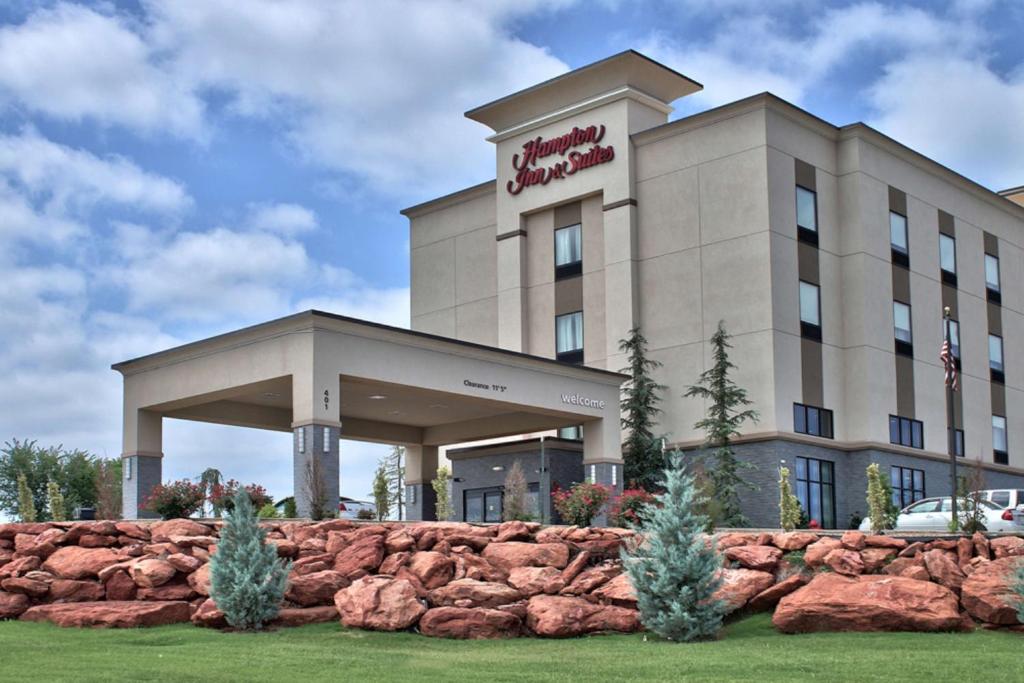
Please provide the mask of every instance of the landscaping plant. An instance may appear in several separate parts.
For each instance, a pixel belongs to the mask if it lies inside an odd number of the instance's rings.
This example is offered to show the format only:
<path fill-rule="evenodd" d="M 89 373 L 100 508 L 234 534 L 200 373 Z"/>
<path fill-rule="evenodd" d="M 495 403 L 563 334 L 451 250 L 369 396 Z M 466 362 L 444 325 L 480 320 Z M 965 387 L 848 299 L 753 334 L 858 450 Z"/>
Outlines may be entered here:
<path fill-rule="evenodd" d="M 447 521 L 452 517 L 453 513 L 450 497 L 450 488 L 451 474 L 447 467 L 440 467 L 437 471 L 437 475 L 431 483 L 436 499 L 435 508 L 437 521 Z"/>
<path fill-rule="evenodd" d="M 985 487 L 984 473 L 980 464 L 980 460 L 974 459 L 967 467 L 966 474 L 958 477 L 958 488 L 957 492 L 958 502 L 958 524 L 954 524 L 951 519 L 950 531 L 961 531 L 967 534 L 986 531 L 985 518 L 985 512 L 981 502 L 983 498 L 981 492 Z"/>
<path fill-rule="evenodd" d="M 646 628 L 669 640 L 681 642 L 715 637 L 721 626 L 724 606 L 714 595 L 721 582 L 719 572 L 723 563 L 713 543 L 709 543 L 704 533 L 707 520 L 694 512 L 700 503 L 692 477 L 678 465 L 665 471 L 665 489 L 644 512 L 641 532 L 645 542 L 641 544 L 634 541 L 623 554 L 623 563 L 636 593 L 641 620 Z"/>
<path fill-rule="evenodd" d="M 120 519 L 122 515 L 122 485 L 123 465 L 121 459 L 99 459 L 96 464 L 95 472 L 96 502 L 96 518 L 102 520 L 111 520 Z"/>
<path fill-rule="evenodd" d="M 404 464 L 405 448 L 401 446 L 394 446 L 384 460 L 389 497 L 389 507 L 395 506 L 398 520 L 403 520 L 404 507 L 405 469 Z"/>
<path fill-rule="evenodd" d="M 223 513 L 222 503 L 224 499 L 223 496 L 213 499 L 212 495 L 216 487 L 220 486 L 223 481 L 223 475 L 217 468 L 207 468 L 199 475 L 199 485 L 203 488 L 204 494 L 211 504 L 212 512 L 213 517 L 220 518 Z M 204 516 L 206 512 L 206 506 L 204 502 L 202 511 Z M 233 495 L 234 491 L 230 494 Z"/>
<path fill-rule="evenodd" d="M 740 470 L 753 467 L 750 463 L 737 460 L 731 444 L 733 438 L 740 435 L 740 427 L 748 421 L 758 422 L 758 412 L 747 407 L 753 403 L 747 397 L 746 390 L 736 385 L 729 375 L 736 367 L 729 359 L 730 337 L 725 329 L 724 322 L 720 320 L 716 332 L 711 338 L 713 366 L 701 374 L 696 384 L 689 387 L 683 396 L 702 399 L 708 403 L 706 417 L 696 423 L 694 428 L 706 432 L 705 448 L 711 450 L 714 462 L 709 474 L 713 489 L 713 498 L 720 507 L 720 516 L 711 520 L 716 526 L 739 527 L 747 526 L 748 521 L 741 512 L 739 492 L 740 487 L 755 488 L 740 475 Z"/>
<path fill-rule="evenodd" d="M 65 502 L 59 486 L 56 482 L 48 482 L 47 488 L 49 516 L 51 521 L 67 521 L 67 513 L 65 507 Z"/>
<path fill-rule="evenodd" d="M 780 526 L 785 531 L 792 531 L 800 525 L 801 519 L 801 507 L 797 497 L 793 494 L 790 482 L 790 472 L 788 468 L 784 467 L 779 467 L 779 491 L 780 499 L 779 503 L 780 515 Z"/>
<path fill-rule="evenodd" d="M 323 474 L 323 466 L 321 460 L 315 454 L 306 461 L 304 469 L 304 477 L 303 486 L 309 501 L 309 515 L 312 520 L 317 521 L 334 516 L 338 512 L 329 505 Z"/>
<path fill-rule="evenodd" d="M 575 485 L 565 490 L 557 490 L 552 493 L 553 503 L 561 518 L 563 523 L 583 527 L 590 526 L 593 517 L 597 515 L 611 497 L 611 490 L 609 486 L 586 482 Z"/>
<path fill-rule="evenodd" d="M 267 505 L 272 505 L 273 500 L 263 487 L 254 483 L 243 487 L 237 480 L 231 479 L 226 482 L 209 485 L 207 489 L 207 499 L 218 517 L 225 511 L 230 512 L 233 508 L 235 496 L 240 489 L 245 490 L 256 509 L 260 510 Z M 201 482 L 199 486 L 205 486 Z"/>
<path fill-rule="evenodd" d="M 642 523 L 645 508 L 655 502 L 655 496 L 642 489 L 625 489 L 622 494 L 614 499 L 609 512 L 609 522 L 614 526 L 625 528 L 638 528 Z"/>
<path fill-rule="evenodd" d="M 31 523 L 36 521 L 36 512 L 35 503 L 27 482 L 27 478 L 25 474 L 19 474 L 17 477 L 17 485 L 18 499 L 17 512 L 19 517 L 22 522 Z"/>
<path fill-rule="evenodd" d="M 297 512 L 296 505 L 294 497 L 289 497 L 284 501 L 283 508 L 283 517 L 287 519 L 294 519 L 298 517 Z"/>
<path fill-rule="evenodd" d="M 530 521 L 534 517 L 528 509 L 528 487 L 524 472 L 519 460 L 516 460 L 509 469 L 504 482 L 503 511 L 502 517 L 504 521 Z"/>
<path fill-rule="evenodd" d="M 66 450 L 62 446 L 40 447 L 35 441 L 14 439 L 0 447 L 0 512 L 13 517 L 19 515 L 21 491 L 18 480 L 22 474 L 36 510 L 42 512 L 48 509 L 48 484 L 53 481 L 58 485 L 67 510 L 83 507 L 97 507 L 97 468 L 102 464 L 110 465 L 121 460 L 105 460 L 80 450 Z"/>
<path fill-rule="evenodd" d="M 277 510 L 273 503 L 265 503 L 259 510 L 258 515 L 260 519 L 276 519 L 280 517 Z"/>
<path fill-rule="evenodd" d="M 199 510 L 204 500 L 202 487 L 198 484 L 193 483 L 187 479 L 184 479 L 155 486 L 144 503 L 144 508 L 158 514 L 164 519 L 187 518 Z"/>
<path fill-rule="evenodd" d="M 372 486 L 372 494 L 375 504 L 377 521 L 381 521 L 385 519 L 389 513 L 390 501 L 390 496 L 385 463 L 380 461 L 376 470 Z"/>
<path fill-rule="evenodd" d="M 648 490 L 656 490 L 660 487 L 665 465 L 661 439 L 654 436 L 652 430 L 659 414 L 660 392 L 666 388 L 654 381 L 650 374 L 662 364 L 647 357 L 647 341 L 638 328 L 632 328 L 627 339 L 619 340 L 619 350 L 627 355 L 629 366 L 620 371 L 629 376 L 622 389 L 621 410 L 621 425 L 626 434 L 626 439 L 622 445 L 624 465 L 624 480 L 631 486 Z"/>
<path fill-rule="evenodd" d="M 866 467 L 867 487 L 867 505 L 870 524 L 873 533 L 878 534 L 887 529 L 891 529 L 894 525 L 890 524 L 889 509 L 891 502 L 891 495 L 887 491 L 877 463 L 871 463 Z"/>
<path fill-rule="evenodd" d="M 249 494 L 243 489 L 236 491 L 232 507 L 221 530 L 216 552 L 210 559 L 211 597 L 230 625 L 241 630 L 257 630 L 277 616 L 286 590 L 291 562 L 278 558 L 276 546 L 265 542 L 266 531 L 260 528 Z"/>

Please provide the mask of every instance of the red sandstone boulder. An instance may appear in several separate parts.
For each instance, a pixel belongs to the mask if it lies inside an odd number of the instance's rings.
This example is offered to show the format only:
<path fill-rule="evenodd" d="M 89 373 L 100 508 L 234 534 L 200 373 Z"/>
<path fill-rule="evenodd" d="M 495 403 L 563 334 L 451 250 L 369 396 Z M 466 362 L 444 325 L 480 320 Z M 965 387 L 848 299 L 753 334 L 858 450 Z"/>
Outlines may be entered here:
<path fill-rule="evenodd" d="M 451 580 L 454 573 L 454 562 L 448 557 L 441 553 L 432 551 L 422 551 L 414 554 L 409 561 L 407 567 L 410 572 L 417 577 L 427 591 L 446 585 Z"/>
<path fill-rule="evenodd" d="M 521 618 L 507 611 L 484 608 L 439 607 L 428 610 L 419 621 L 419 630 L 425 636 L 461 639 L 494 639 L 518 636 L 521 628 Z"/>
<path fill-rule="evenodd" d="M 865 534 L 859 531 L 852 530 L 844 532 L 840 539 L 841 545 L 846 549 L 859 551 L 865 547 L 866 543 L 866 538 Z"/>
<path fill-rule="evenodd" d="M 505 581 L 508 577 L 508 572 L 496 567 L 480 556 L 470 553 L 453 553 L 453 560 L 455 564 L 455 571 L 452 578 L 471 578 L 484 581 Z"/>
<path fill-rule="evenodd" d="M 20 593 L 38 599 L 43 597 L 50 591 L 50 585 L 46 582 L 30 579 L 23 576 L 18 578 L 8 578 L 0 582 L 0 588 L 10 593 Z"/>
<path fill-rule="evenodd" d="M 112 547 L 118 545 L 117 538 L 109 536 L 97 534 L 84 534 L 78 541 L 77 545 L 88 548 L 105 547 Z"/>
<path fill-rule="evenodd" d="M 131 568 L 131 575 L 137 586 L 145 588 L 154 588 L 166 584 L 176 575 L 177 571 L 171 563 L 165 560 L 155 559 L 145 559 L 134 564 Z"/>
<path fill-rule="evenodd" d="M 715 539 L 718 550 L 723 551 L 732 547 L 757 544 L 758 539 L 758 535 L 746 533 L 727 533 L 719 536 Z"/>
<path fill-rule="evenodd" d="M 976 556 L 986 559 L 991 559 L 989 542 L 986 536 L 980 532 L 975 532 L 971 537 L 974 547 L 974 551 Z"/>
<path fill-rule="evenodd" d="M 559 568 L 563 568 L 567 565 L 569 557 L 569 547 L 562 543 L 495 542 L 490 544 L 484 549 L 482 556 L 496 567 L 508 571 L 514 567 L 529 566 L 547 566 Z"/>
<path fill-rule="evenodd" d="M 16 553 L 23 556 L 32 555 L 44 560 L 54 553 L 57 549 L 57 545 L 63 541 L 65 534 L 61 529 L 51 528 L 37 535 L 29 534 L 17 534 L 14 539 L 14 548 Z"/>
<path fill-rule="evenodd" d="M 403 551 L 393 554 L 387 555 L 377 570 L 379 574 L 385 574 L 394 575 L 399 569 L 407 564 L 413 553 L 408 551 Z"/>
<path fill-rule="evenodd" d="M 905 557 L 915 557 L 926 551 L 926 544 L 921 541 L 910 543 L 910 544 L 898 553 L 898 557 L 902 558 Z"/>
<path fill-rule="evenodd" d="M 224 613 L 218 609 L 215 603 L 212 599 L 206 598 L 191 615 L 190 619 L 193 625 L 211 628 L 226 628 L 228 624 Z M 337 614 L 336 609 L 334 612 L 336 618 Z"/>
<path fill-rule="evenodd" d="M 826 555 L 824 562 L 827 566 L 837 573 L 851 576 L 855 576 L 863 573 L 865 568 L 864 563 L 859 552 L 842 548 L 835 548 Z"/>
<path fill-rule="evenodd" d="M 783 550 L 790 551 L 801 550 L 818 540 L 818 535 L 807 532 L 786 532 L 773 534 L 772 539 L 772 543 L 777 547 Z"/>
<path fill-rule="evenodd" d="M 570 637 L 597 632 L 632 632 L 640 629 L 639 615 L 637 611 L 620 607 L 597 605 L 580 598 L 558 596 L 538 595 L 530 599 L 527 608 L 527 623 L 531 631 L 540 636 L 551 637 Z"/>
<path fill-rule="evenodd" d="M 889 563 L 897 554 L 897 550 L 890 547 L 874 547 L 869 544 L 866 548 L 859 552 L 866 573 L 873 573 L 879 571 Z"/>
<path fill-rule="evenodd" d="M 19 593 L 0 592 L 0 620 L 17 618 L 30 607 L 30 601 L 29 596 Z"/>
<path fill-rule="evenodd" d="M 917 566 L 923 568 L 923 558 L 897 557 L 881 569 L 883 573 L 896 576 L 901 576 L 905 571 L 911 567 Z M 926 572 L 926 580 L 930 580 Z"/>
<path fill-rule="evenodd" d="M 990 539 L 989 543 L 994 559 L 1000 559 L 1006 557 L 1024 555 L 1024 538 L 1013 536 L 1008 537 L 1001 537 Z"/>
<path fill-rule="evenodd" d="M 529 527 L 523 521 L 508 521 L 499 525 L 494 541 L 498 543 L 502 543 L 516 541 L 529 541 L 533 537 Z"/>
<path fill-rule="evenodd" d="M 815 568 L 823 565 L 825 561 L 825 557 L 833 550 L 842 546 L 838 539 L 823 537 L 805 548 L 804 559 L 804 563 L 811 568 Z"/>
<path fill-rule="evenodd" d="M 583 595 L 589 593 L 621 573 L 621 565 L 609 560 L 581 572 L 565 589 L 559 592 L 564 595 Z"/>
<path fill-rule="evenodd" d="M 211 529 L 206 525 L 187 519 L 173 519 L 155 523 L 150 526 L 150 540 L 155 543 L 172 542 L 171 536 L 186 537 L 211 537 Z M 132 535 L 120 527 L 117 528 L 127 535 Z"/>
<path fill-rule="evenodd" d="M 199 596 L 187 583 L 169 583 L 153 588 L 138 588 L 136 600 L 162 601 L 191 601 Z"/>
<path fill-rule="evenodd" d="M 72 603 L 43 605 L 30 608 L 21 615 L 20 619 L 24 621 L 48 621 L 63 627 L 80 627 L 133 628 L 145 626 L 156 626 L 190 621 L 190 610 L 187 602 L 148 602 L 136 601 L 130 602 L 102 601 L 95 602 Z"/>
<path fill-rule="evenodd" d="M 332 604 L 334 597 L 337 592 L 351 583 L 345 575 L 335 571 L 328 570 L 299 576 L 291 576 L 285 596 L 288 600 L 304 607 Z"/>
<path fill-rule="evenodd" d="M 55 602 L 91 602 L 103 600 L 107 597 L 103 584 L 96 582 L 65 579 L 56 579 L 50 585 L 50 598 Z"/>
<path fill-rule="evenodd" d="M 287 558 L 292 558 L 297 556 L 299 548 L 297 544 L 290 540 L 274 538 L 272 539 L 267 539 L 267 543 L 272 544 L 276 547 L 278 557 Z"/>
<path fill-rule="evenodd" d="M 738 562 L 744 568 L 770 572 L 775 568 L 783 554 L 781 550 L 775 547 L 766 545 L 746 545 L 727 548 L 725 554 L 727 559 Z"/>
<path fill-rule="evenodd" d="M 955 591 L 959 591 L 966 575 L 944 550 L 929 550 L 923 554 L 924 565 L 933 581 Z"/>
<path fill-rule="evenodd" d="M 864 538 L 866 546 L 871 547 L 892 549 L 897 552 L 906 548 L 908 544 L 906 540 L 884 535 L 869 535 Z"/>
<path fill-rule="evenodd" d="M 552 567 L 515 567 L 509 572 L 508 584 L 514 587 L 524 597 L 531 597 L 540 593 L 555 594 L 565 588 L 565 582 L 559 569 Z"/>
<path fill-rule="evenodd" d="M 165 560 L 174 567 L 178 571 L 184 574 L 188 574 L 194 572 L 202 566 L 204 562 L 192 556 L 180 553 L 169 555 Z"/>
<path fill-rule="evenodd" d="M 751 599 L 776 583 L 773 575 L 767 572 L 745 569 L 739 569 L 723 568 L 720 573 L 722 582 L 713 597 L 717 600 L 721 600 L 724 604 L 726 614 L 743 608 Z"/>
<path fill-rule="evenodd" d="M 884 575 L 870 575 L 847 577 L 836 574 L 818 574 L 809 584 L 783 598 L 773 614 L 773 623 L 779 630 L 788 633 L 797 633 L 823 631 L 950 631 L 959 628 L 960 618 L 956 596 L 948 589 L 934 583 Z"/>
<path fill-rule="evenodd" d="M 964 608 L 972 616 L 987 623 L 1003 625 L 1011 625 L 1019 623 L 1017 619 L 1017 608 L 1020 598 L 1013 589 L 1015 574 L 1020 561 L 1017 557 L 1005 557 L 988 562 L 979 564 L 975 569 L 963 582 L 961 588 L 961 600 Z"/>
<path fill-rule="evenodd" d="M 187 581 L 196 593 L 206 596 L 210 595 L 210 587 L 211 581 L 210 576 L 211 566 L 208 562 L 191 574 L 188 574 Z"/>
<path fill-rule="evenodd" d="M 143 541 L 147 541 L 151 540 L 151 535 L 150 530 L 135 523 L 129 522 L 115 522 L 115 528 L 119 534 Z"/>
<path fill-rule="evenodd" d="M 755 611 L 762 611 L 770 609 L 776 605 L 782 598 L 805 585 L 810 581 L 810 577 L 805 574 L 801 573 L 792 575 L 785 579 L 766 589 L 752 598 L 747 605 L 750 610 Z"/>
<path fill-rule="evenodd" d="M 415 540 L 405 529 L 401 529 L 391 532 L 385 539 L 385 546 L 387 554 L 391 554 L 413 550 L 415 546 Z"/>
<path fill-rule="evenodd" d="M 409 628 L 422 616 L 426 609 L 419 600 L 415 589 L 409 581 L 385 576 L 368 576 L 357 580 L 352 585 L 339 591 L 335 597 L 335 603 L 344 625 L 351 627 L 385 631 L 394 631 Z"/>
<path fill-rule="evenodd" d="M 428 595 L 428 602 L 435 607 L 453 606 L 467 608 L 485 607 L 490 608 L 519 601 L 522 597 L 518 590 L 502 583 L 483 582 L 472 579 L 459 579 L 430 591 Z"/>
<path fill-rule="evenodd" d="M 575 558 L 561 571 L 561 578 L 566 585 L 572 582 L 587 566 L 591 558 L 590 552 L 583 551 L 577 554 Z"/>
<path fill-rule="evenodd" d="M 135 583 L 126 572 L 119 570 L 108 576 L 105 582 L 105 591 L 107 600 L 120 601 L 134 600 L 137 593 L 137 587 Z"/>
<path fill-rule="evenodd" d="M 968 565 L 968 564 L 974 555 L 974 544 L 972 539 L 968 537 L 961 537 L 957 543 L 957 563 L 962 568 Z"/>
<path fill-rule="evenodd" d="M 591 593 L 591 596 L 601 602 L 627 608 L 636 609 L 637 601 L 636 593 L 632 586 L 630 577 L 625 573 L 621 573 Z"/>
<path fill-rule="evenodd" d="M 334 570 L 351 578 L 366 573 L 375 571 L 381 563 L 385 553 L 384 538 L 379 535 L 369 535 L 355 541 L 337 555 L 334 565 Z"/>
<path fill-rule="evenodd" d="M 42 566 L 46 571 L 61 578 L 74 579 L 81 579 L 97 577 L 100 570 L 110 565 L 119 563 L 120 559 L 116 553 L 110 549 L 104 548 L 82 548 L 75 546 L 66 546 L 59 549 L 48 558 Z"/>
<path fill-rule="evenodd" d="M 317 623 L 328 623 L 338 620 L 338 613 L 335 606 L 326 606 L 299 608 L 283 608 L 279 611 L 278 615 L 271 623 L 276 626 L 293 627 Z"/>
<path fill-rule="evenodd" d="M 29 556 L 25 557 L 18 557 L 11 560 L 0 567 L 0 579 L 11 577 L 15 577 L 40 568 L 42 561 L 37 556 Z"/>

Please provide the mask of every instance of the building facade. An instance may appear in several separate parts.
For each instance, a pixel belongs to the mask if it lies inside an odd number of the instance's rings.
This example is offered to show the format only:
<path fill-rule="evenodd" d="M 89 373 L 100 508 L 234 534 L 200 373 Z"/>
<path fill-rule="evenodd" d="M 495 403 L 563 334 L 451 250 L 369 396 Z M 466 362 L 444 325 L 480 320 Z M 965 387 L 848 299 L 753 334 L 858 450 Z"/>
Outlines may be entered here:
<path fill-rule="evenodd" d="M 710 363 L 709 339 L 722 320 L 731 336 L 736 382 L 748 390 L 761 419 L 746 428 L 737 452 L 755 466 L 749 478 L 758 487 L 743 494 L 744 511 L 755 525 L 777 526 L 777 467 L 788 465 L 805 510 L 824 527 L 847 527 L 851 515 L 864 514 L 865 466 L 875 461 L 887 469 L 900 502 L 949 493 L 944 369 L 938 357 L 944 333 L 943 309 L 949 307 L 961 388 L 953 400 L 956 446 L 963 464 L 980 460 L 988 486 L 1024 486 L 1024 282 L 1024 188 L 995 193 L 860 123 L 836 127 L 768 93 L 669 122 L 670 103 L 700 89 L 701 85 L 631 50 L 467 112 L 467 116 L 493 129 L 497 179 L 410 208 L 412 329 L 610 370 L 626 367 L 618 343 L 637 325 L 647 337 L 664 391 L 660 429 L 674 446 L 693 450 L 703 441 L 693 426 L 706 406 L 682 395 Z M 583 475 L 607 484 L 600 471 Z"/>

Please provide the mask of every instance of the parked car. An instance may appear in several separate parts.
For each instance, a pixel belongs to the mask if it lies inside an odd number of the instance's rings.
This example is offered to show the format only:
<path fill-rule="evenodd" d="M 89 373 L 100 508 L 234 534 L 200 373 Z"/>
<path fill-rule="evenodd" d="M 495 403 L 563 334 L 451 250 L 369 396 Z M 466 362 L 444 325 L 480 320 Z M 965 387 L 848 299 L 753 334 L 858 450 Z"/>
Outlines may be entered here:
<path fill-rule="evenodd" d="M 996 489 L 990 490 L 979 491 L 983 499 L 991 502 L 1003 509 L 1016 509 L 1024 507 L 1024 489 Z"/>
<path fill-rule="evenodd" d="M 940 498 L 926 498 L 912 504 L 900 511 L 895 527 L 895 531 L 925 531 L 948 532 L 952 516 L 952 505 L 950 496 Z M 1015 515 L 1013 510 L 1001 508 L 994 503 L 983 499 L 980 503 L 984 513 L 984 524 L 988 532 L 1024 532 L 1024 515 Z M 865 518 L 859 527 L 861 531 L 871 531 L 870 518 Z"/>

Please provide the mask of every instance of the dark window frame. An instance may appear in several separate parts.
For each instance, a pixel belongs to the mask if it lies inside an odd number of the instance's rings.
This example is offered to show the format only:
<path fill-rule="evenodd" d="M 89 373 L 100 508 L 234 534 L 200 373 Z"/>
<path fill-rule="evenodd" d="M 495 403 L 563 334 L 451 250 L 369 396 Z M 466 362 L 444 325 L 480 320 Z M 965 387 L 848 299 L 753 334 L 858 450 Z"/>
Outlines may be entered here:
<path fill-rule="evenodd" d="M 917 502 L 926 498 L 926 474 L 924 470 L 897 465 L 890 465 L 890 486 L 892 490 L 894 504 L 901 510 Z M 910 472 L 911 485 L 909 489 L 904 486 L 904 472 Z M 917 488 L 917 474 L 919 474 L 921 486 Z M 892 483 L 895 478 L 897 483 Z"/>
<path fill-rule="evenodd" d="M 822 318 L 821 291 L 821 285 L 802 279 L 798 281 L 798 306 L 802 311 L 802 301 L 799 294 L 801 285 L 805 284 L 814 287 L 816 291 L 817 314 L 818 324 L 807 322 L 800 317 L 800 325 L 801 337 L 821 342 L 822 336 L 821 324 Z"/>
<path fill-rule="evenodd" d="M 561 362 L 576 364 L 582 364 L 584 359 L 584 346 L 574 349 L 562 352 L 557 352 L 558 344 L 558 319 L 565 316 L 574 315 L 578 313 L 583 319 L 583 310 L 571 311 L 555 316 L 555 339 L 556 359 Z M 581 343 L 585 345 L 585 328 L 581 328 Z"/>
<path fill-rule="evenodd" d="M 896 336 L 895 307 L 893 307 L 894 323 L 893 331 L 894 337 L 894 347 L 897 354 L 907 356 L 912 358 L 914 354 L 913 339 L 913 308 L 911 304 L 895 299 L 893 299 L 893 303 L 902 305 L 907 307 L 908 311 L 908 320 L 910 335 L 910 341 L 901 340 Z"/>
<path fill-rule="evenodd" d="M 575 223 L 554 229 L 552 234 L 553 244 L 553 254 L 557 255 L 557 235 L 560 231 L 578 227 L 580 236 L 580 257 L 578 260 L 560 265 L 556 262 L 554 268 L 554 276 L 556 281 L 581 275 L 583 259 L 582 223 Z"/>
<path fill-rule="evenodd" d="M 907 216 L 899 212 L 890 209 L 890 239 L 891 259 L 893 263 L 904 268 L 909 269 L 910 265 L 909 256 L 909 220 Z M 899 248 L 892 242 L 891 229 L 892 215 L 900 216 L 904 222 L 904 236 L 907 243 L 906 251 Z"/>
<path fill-rule="evenodd" d="M 941 279 L 944 284 L 957 288 L 958 281 L 957 246 L 955 237 L 944 233 L 939 233 L 940 249 L 940 267 Z M 946 270 L 942 265 L 942 258 L 941 245 L 943 237 L 952 241 L 953 249 L 953 271 Z"/>
<path fill-rule="evenodd" d="M 999 256 L 985 252 L 984 256 L 986 261 L 984 270 L 985 274 L 986 290 L 986 297 L 987 301 L 1001 306 L 1001 265 Z M 994 289 L 989 286 L 987 275 L 987 258 L 991 258 L 996 261 L 997 275 L 999 282 L 997 282 L 997 288 Z"/>
<path fill-rule="evenodd" d="M 804 511 L 811 519 L 815 519 L 824 528 L 836 528 L 836 493 L 835 464 L 831 461 L 801 456 L 797 456 L 794 476 L 796 484 L 796 494 Z M 811 503 L 811 487 L 817 487 L 819 506 L 821 510 L 821 519 L 816 518 Z M 830 520 L 826 519 L 826 511 L 824 506 L 825 488 L 830 489 L 831 509 L 827 511 L 832 515 Z M 811 479 L 811 462 L 817 462 L 819 473 L 817 480 Z M 827 467 L 830 481 L 826 482 L 821 473 Z M 800 460 L 803 460 L 804 478 L 800 477 Z"/>
<path fill-rule="evenodd" d="M 1003 369 L 997 369 L 992 366 L 991 339 L 989 339 L 989 359 L 990 381 L 1005 385 L 1005 341 L 1002 335 L 999 335 L 989 332 L 988 336 L 998 338 L 1000 342 L 1000 350 L 1002 358 L 1001 363 Z"/>
<path fill-rule="evenodd" d="M 834 414 L 832 410 L 806 404 L 793 402 L 794 416 L 794 433 L 803 434 L 823 438 L 834 439 Z M 811 430 L 811 415 L 817 413 L 817 422 L 818 426 L 817 433 Z M 802 422 L 803 428 L 797 428 Z"/>
<path fill-rule="evenodd" d="M 993 443 L 993 461 L 995 464 L 1008 465 L 1009 439 L 1009 424 L 1005 415 L 1000 415 L 996 413 L 992 413 L 992 418 L 998 417 L 1002 418 L 1003 422 L 1004 439 L 1006 443 L 1006 449 L 1004 450 L 996 449 Z M 993 424 L 993 437 L 995 428 Z"/>
<path fill-rule="evenodd" d="M 797 210 L 797 228 L 798 240 L 818 247 L 819 241 L 818 227 L 819 223 L 819 214 L 817 200 L 817 192 L 798 183 L 795 186 L 794 194 Z M 799 220 L 799 190 L 801 189 L 811 194 L 813 198 L 815 228 L 813 229 L 800 225 Z"/>
<path fill-rule="evenodd" d="M 897 415 L 889 414 L 889 425 L 890 443 L 894 445 L 899 445 L 905 447 L 924 450 L 924 433 L 922 421 Z M 894 426 L 896 430 L 894 435 Z"/>

